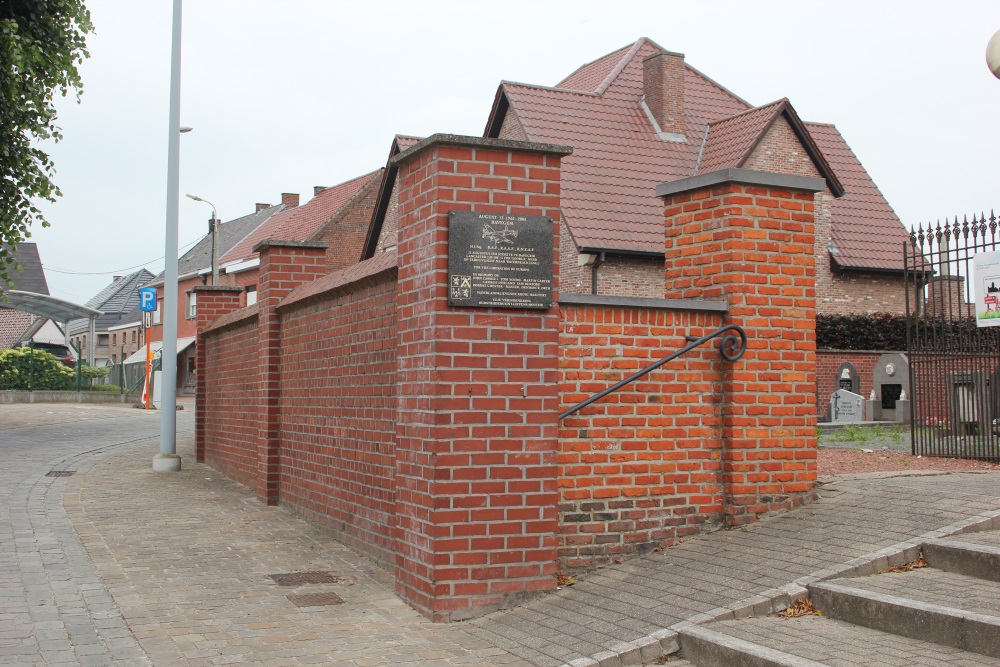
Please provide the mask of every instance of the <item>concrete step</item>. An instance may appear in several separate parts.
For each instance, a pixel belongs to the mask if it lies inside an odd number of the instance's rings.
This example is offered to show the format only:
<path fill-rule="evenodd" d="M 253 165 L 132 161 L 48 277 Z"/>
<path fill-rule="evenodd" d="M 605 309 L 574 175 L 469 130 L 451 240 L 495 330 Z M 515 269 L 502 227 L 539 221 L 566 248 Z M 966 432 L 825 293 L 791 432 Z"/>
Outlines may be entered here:
<path fill-rule="evenodd" d="M 895 635 L 841 621 L 813 615 L 794 618 L 784 618 L 773 616 L 721 621 L 682 630 L 679 636 L 682 656 L 698 667 L 869 667 L 877 665 L 919 667 L 958 667 L 997 666 L 996 659 L 950 647 Z"/>
<path fill-rule="evenodd" d="M 976 542 L 974 536 L 960 536 L 952 538 L 926 541 L 923 545 L 923 553 L 930 566 L 937 569 L 983 579 L 1000 582 L 1000 540 L 995 544 Z M 969 541 L 963 540 L 962 537 L 970 537 Z"/>
<path fill-rule="evenodd" d="M 810 584 L 809 589 L 813 605 L 828 617 L 907 637 L 931 642 L 989 656 L 1000 656 L 1000 583 L 928 567 L 904 573 L 888 573 L 855 578 L 838 579 Z"/>

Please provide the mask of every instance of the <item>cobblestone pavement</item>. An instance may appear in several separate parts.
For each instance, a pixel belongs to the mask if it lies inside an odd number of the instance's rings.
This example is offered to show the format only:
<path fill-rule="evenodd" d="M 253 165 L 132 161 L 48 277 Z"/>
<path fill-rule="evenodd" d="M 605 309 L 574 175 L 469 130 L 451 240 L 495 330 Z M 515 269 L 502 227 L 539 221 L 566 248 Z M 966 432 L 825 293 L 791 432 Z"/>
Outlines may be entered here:
<path fill-rule="evenodd" d="M 159 418 L 121 407 L 0 406 L 0 664 L 157 665 L 319 665 L 366 667 L 385 665 L 527 665 L 522 661 L 458 626 L 433 625 L 395 597 L 389 575 L 285 510 L 261 505 L 246 489 L 194 461 L 191 437 L 193 414 L 178 413 L 178 452 L 183 456 L 183 470 L 176 474 L 156 474 L 151 471 L 151 458 L 158 450 Z M 281 588 L 267 575 L 303 571 L 331 571 L 340 583 Z M 335 592 L 344 602 L 330 606 L 297 607 L 287 595 Z M 72 477 L 45 477 L 52 470 L 78 470 Z"/>
<path fill-rule="evenodd" d="M 939 536 L 933 532 L 979 516 L 985 519 L 1000 515 L 1000 472 L 899 476 L 891 478 L 831 479 L 820 489 L 821 499 L 805 507 L 751 525 L 744 530 L 722 531 L 695 538 L 658 553 L 654 553 L 580 577 L 580 583 L 514 610 L 498 613 L 469 623 L 480 636 L 541 667 L 550 667 L 577 659 L 628 651 L 621 643 L 643 644 L 660 630 L 685 620 L 706 621 L 705 613 L 725 607 L 740 609 L 767 600 L 767 595 L 802 577 L 832 572 L 838 566 L 919 536 Z"/>
<path fill-rule="evenodd" d="M 824 485 L 818 502 L 738 531 L 725 531 L 690 539 L 671 548 L 581 576 L 579 583 L 519 608 L 460 624 L 432 625 L 394 597 L 391 576 L 284 509 L 262 506 L 248 490 L 194 461 L 191 443 L 192 411 L 178 413 L 178 442 L 185 466 L 178 474 L 153 474 L 150 460 L 158 448 L 158 416 L 115 406 L 0 406 L 0 664 L 171 665 L 249 664 L 254 665 L 504 665 L 549 667 L 593 656 L 609 657 L 626 642 L 640 643 L 673 624 L 695 618 L 719 607 L 752 604 L 764 593 L 906 540 L 1000 512 L 1000 473 L 906 476 L 887 479 L 839 479 Z M 326 570 L 337 577 L 335 583 L 281 587 L 268 574 Z M 335 593 L 343 604 L 297 607 L 288 596 Z M 72 477 L 45 477 L 50 470 L 78 470 Z"/>

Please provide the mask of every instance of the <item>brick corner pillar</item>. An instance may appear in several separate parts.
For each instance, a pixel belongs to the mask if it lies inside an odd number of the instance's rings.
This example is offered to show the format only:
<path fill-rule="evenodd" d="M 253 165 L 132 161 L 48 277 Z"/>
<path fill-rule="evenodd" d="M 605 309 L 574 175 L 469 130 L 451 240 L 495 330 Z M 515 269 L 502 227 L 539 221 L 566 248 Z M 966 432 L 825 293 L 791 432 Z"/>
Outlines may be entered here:
<path fill-rule="evenodd" d="M 749 337 L 746 353 L 735 363 L 724 362 L 722 427 L 723 447 L 723 489 L 726 520 L 729 525 L 747 524 L 765 512 L 792 508 L 811 498 L 816 478 L 815 388 L 816 376 L 815 316 L 814 195 L 825 187 L 825 180 L 742 169 L 726 169 L 659 185 L 656 193 L 665 200 L 665 297 L 725 300 L 729 309 L 724 323 L 740 325 Z"/>
<path fill-rule="evenodd" d="M 396 589 L 402 598 L 433 621 L 457 620 L 487 613 L 556 586 L 558 391 L 558 244 L 560 164 L 571 149 L 562 146 L 436 134 L 393 158 L 399 169 L 397 413 L 396 476 Z M 448 305 L 449 211 L 550 217 L 552 223 L 553 303 L 548 309 L 461 307 Z"/>
<path fill-rule="evenodd" d="M 206 449 L 205 429 L 208 405 L 207 380 L 207 357 L 204 332 L 209 325 L 221 317 L 239 309 L 243 288 L 231 286 L 196 286 L 193 291 L 197 295 L 195 352 L 196 356 L 196 365 L 195 442 L 197 462 L 204 462 Z"/>
<path fill-rule="evenodd" d="M 266 240 L 254 246 L 253 250 L 259 254 L 260 260 L 257 290 L 258 298 L 258 332 L 260 344 L 261 410 L 259 417 L 257 495 L 259 499 L 269 505 L 278 504 L 280 469 L 280 323 L 277 306 L 296 287 L 313 281 L 325 274 L 327 244 L 314 242 L 276 241 Z"/>

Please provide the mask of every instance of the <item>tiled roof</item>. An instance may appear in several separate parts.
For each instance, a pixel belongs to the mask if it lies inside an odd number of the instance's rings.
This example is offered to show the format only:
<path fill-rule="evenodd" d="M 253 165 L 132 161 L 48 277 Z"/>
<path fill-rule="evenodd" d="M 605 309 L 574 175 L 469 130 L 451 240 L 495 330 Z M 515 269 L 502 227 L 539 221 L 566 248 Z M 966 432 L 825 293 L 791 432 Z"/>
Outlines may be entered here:
<path fill-rule="evenodd" d="M 685 103 L 686 143 L 661 141 L 641 105 L 643 58 L 662 49 L 650 40 L 643 39 L 579 70 L 559 85 L 590 86 L 604 75 L 596 87 L 604 89 L 602 95 L 504 82 L 503 91 L 531 141 L 572 145 L 575 152 L 562 160 L 562 216 L 579 248 L 658 254 L 663 252 L 662 202 L 655 196 L 656 184 L 692 175 L 707 123 L 748 110 L 748 104 L 689 66 L 685 70 Z"/>
<path fill-rule="evenodd" d="M 391 201 L 395 187 L 398 170 L 398 166 L 391 163 L 393 157 L 423 140 L 421 137 L 396 134 L 390 148 L 386 166 L 383 170 L 377 198 L 359 260 L 369 259 L 375 254 L 387 215 L 395 212 L 389 210 Z"/>
<path fill-rule="evenodd" d="M 587 64 L 583 65 L 555 86 L 558 89 L 597 93 L 599 89 L 612 73 L 623 64 L 630 51 L 636 47 L 638 43 L 628 45 Z"/>
<path fill-rule="evenodd" d="M 36 243 L 22 242 L 12 249 L 9 245 L 1 246 L 12 253 L 16 263 L 22 267 L 24 271 L 19 271 L 13 268 L 13 265 L 8 265 L 8 276 L 15 284 L 14 289 L 38 294 L 49 295 L 46 279 Z M 0 293 L 5 289 L 7 285 L 0 285 Z"/>
<path fill-rule="evenodd" d="M 562 159 L 562 212 L 564 221 L 580 251 L 601 250 L 661 255 L 663 251 L 662 203 L 655 195 L 655 185 L 689 176 L 703 173 L 746 161 L 762 135 L 780 112 L 787 115 L 822 173 L 826 174 L 833 194 L 847 193 L 832 202 L 833 239 L 839 252 L 834 260 L 844 268 L 901 269 L 899 246 L 906 233 L 895 214 L 834 127 L 800 122 L 786 99 L 756 108 L 685 63 L 685 143 L 661 140 L 641 105 L 643 94 L 643 59 L 663 49 L 646 37 L 579 68 L 554 88 L 503 82 L 494 111 L 515 113 L 529 141 L 572 145 L 574 153 Z M 501 125 L 492 119 L 486 135 L 496 137 Z"/>
<path fill-rule="evenodd" d="M 86 306 L 102 311 L 95 321 L 95 330 L 100 331 L 107 331 L 108 327 L 136 319 L 134 315 L 139 310 L 139 288 L 147 284 L 154 277 L 152 273 L 144 268 L 115 280 L 96 295 L 86 302 Z M 75 320 L 70 326 L 70 333 L 74 334 L 89 330 L 89 322 L 85 320 Z"/>
<path fill-rule="evenodd" d="M 278 204 L 230 221 L 219 223 L 219 256 L 221 265 L 221 258 L 238 243 L 257 229 L 269 219 L 284 209 L 284 204 Z M 211 268 L 211 247 L 212 241 L 211 234 L 207 232 L 204 237 L 178 260 L 178 275 L 182 276 Z M 151 285 L 162 285 L 163 281 L 162 271 L 151 281 Z"/>
<path fill-rule="evenodd" d="M 742 167 L 763 134 L 781 112 L 787 100 L 780 100 L 768 105 L 754 108 L 736 115 L 711 123 L 703 146 L 697 168 L 697 173 L 706 173 L 732 167 Z"/>
<path fill-rule="evenodd" d="M 831 239 L 838 252 L 832 255 L 835 263 L 845 269 L 903 270 L 903 245 L 910 237 L 896 214 L 834 125 L 806 123 L 812 136 L 843 184 L 845 192 L 843 196 L 832 201 L 831 210 L 832 224 Z"/>
<path fill-rule="evenodd" d="M 219 260 L 223 264 L 250 259 L 256 255 L 252 249 L 258 243 L 265 240 L 288 241 L 304 241 L 314 234 L 318 228 L 333 216 L 379 172 L 377 170 L 341 184 L 324 189 L 304 205 L 285 210 L 272 217 L 238 243 Z"/>
<path fill-rule="evenodd" d="M 423 140 L 423 137 L 418 137 L 406 135 L 396 135 L 395 142 L 399 152 L 405 151 L 407 149 Z"/>

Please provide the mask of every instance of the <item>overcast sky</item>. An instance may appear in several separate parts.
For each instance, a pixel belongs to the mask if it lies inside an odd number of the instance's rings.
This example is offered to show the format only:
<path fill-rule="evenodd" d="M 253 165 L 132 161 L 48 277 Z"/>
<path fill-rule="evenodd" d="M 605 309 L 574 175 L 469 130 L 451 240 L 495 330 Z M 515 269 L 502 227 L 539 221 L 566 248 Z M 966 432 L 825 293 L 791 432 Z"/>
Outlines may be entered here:
<path fill-rule="evenodd" d="M 985 45 L 1000 25 L 1000 2 L 992 1 L 906 2 L 625 1 L 553 0 L 454 1 L 186 0 L 183 21 L 181 123 L 195 129 L 181 138 L 180 246 L 193 243 L 204 234 L 212 209 L 182 197 L 189 191 L 213 202 L 224 221 L 252 212 L 255 202 L 278 203 L 282 192 L 300 192 L 304 204 L 316 185 L 331 186 L 384 165 L 394 133 L 425 135 L 440 132 L 481 136 L 500 80 L 553 85 L 581 65 L 645 36 L 686 56 L 687 62 L 756 106 L 787 96 L 803 120 L 835 123 L 906 225 L 1000 207 L 1000 83 L 985 67 Z M 83 100 L 59 99 L 59 122 L 66 139 L 50 148 L 63 198 L 44 209 L 52 227 L 33 229 L 52 295 L 80 303 L 90 298 L 116 275 L 144 266 L 157 273 L 163 266 L 171 19 L 171 0 L 87 0 L 97 31 L 89 40 L 91 58 L 82 66 Z"/>

